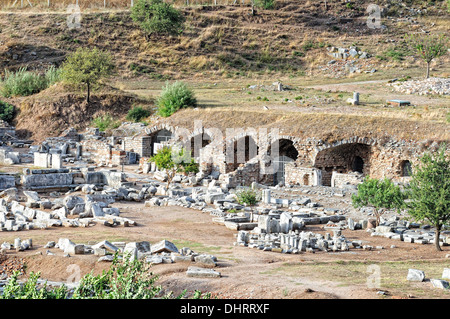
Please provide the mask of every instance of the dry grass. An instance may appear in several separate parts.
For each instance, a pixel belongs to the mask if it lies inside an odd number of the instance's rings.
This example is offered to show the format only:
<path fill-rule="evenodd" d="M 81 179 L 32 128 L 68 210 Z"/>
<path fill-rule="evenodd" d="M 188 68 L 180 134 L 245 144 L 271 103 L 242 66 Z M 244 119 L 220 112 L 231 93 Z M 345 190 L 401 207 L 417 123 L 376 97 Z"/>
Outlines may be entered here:
<path fill-rule="evenodd" d="M 428 278 L 441 278 L 443 269 L 447 267 L 447 262 L 443 261 L 397 261 L 389 262 L 367 261 L 335 261 L 331 262 L 287 263 L 272 271 L 271 274 L 280 273 L 290 277 L 295 277 L 300 273 L 305 277 L 337 282 L 341 286 L 345 287 L 350 286 L 366 286 L 373 273 L 373 269 L 368 267 L 379 267 L 380 273 L 380 285 L 377 290 L 389 291 L 390 295 L 395 295 L 405 297 L 409 295 L 418 298 L 425 298 L 429 299 L 438 298 L 446 298 L 450 297 L 450 292 L 437 289 L 432 287 L 429 281 L 418 283 L 411 282 L 406 280 L 407 273 L 410 268 L 423 270 Z"/>
<path fill-rule="evenodd" d="M 394 137 L 398 139 L 402 139 L 446 141 L 450 140 L 450 133 L 448 124 L 440 123 L 418 122 L 420 121 L 393 118 L 373 117 L 324 113 L 304 113 L 265 111 L 227 109 L 221 108 L 220 110 L 209 108 L 198 110 L 187 109 L 177 112 L 169 119 L 161 120 L 175 126 L 179 126 L 193 129 L 194 121 L 200 120 L 205 127 L 217 128 L 221 130 L 225 136 L 226 128 L 252 128 L 258 129 L 262 127 L 280 129 L 280 134 L 307 138 L 312 136 L 331 143 L 338 140 L 355 136 L 374 138 L 384 138 Z"/>

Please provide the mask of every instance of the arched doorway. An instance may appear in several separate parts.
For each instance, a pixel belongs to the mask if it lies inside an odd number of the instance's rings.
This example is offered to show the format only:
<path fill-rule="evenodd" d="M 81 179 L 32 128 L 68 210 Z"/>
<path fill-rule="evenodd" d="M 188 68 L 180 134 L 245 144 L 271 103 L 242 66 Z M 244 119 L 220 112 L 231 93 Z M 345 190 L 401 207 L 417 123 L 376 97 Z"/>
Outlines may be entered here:
<path fill-rule="evenodd" d="M 173 136 L 172 132 L 168 130 L 164 129 L 160 129 L 162 130 L 157 131 L 151 135 L 151 155 L 155 155 L 159 149 L 163 147 L 163 142 L 166 142 L 170 140 Z"/>
<path fill-rule="evenodd" d="M 355 172 L 363 173 L 364 163 L 363 159 L 359 156 L 355 156 L 352 163 L 352 170 Z"/>
<path fill-rule="evenodd" d="M 205 133 L 201 133 L 194 136 L 190 139 L 190 146 L 191 156 L 195 158 L 199 157 L 200 155 L 200 149 L 204 148 L 206 146 L 211 143 L 211 139 L 209 135 Z"/>
<path fill-rule="evenodd" d="M 366 144 L 356 143 L 349 143 L 325 149 L 317 153 L 314 163 L 314 167 L 320 169 L 322 172 L 322 184 L 325 186 L 331 186 L 331 179 L 333 171 L 346 174 L 346 173 L 355 172 L 361 173 L 365 175 L 369 173 L 370 167 L 370 160 L 371 146 Z"/>
<path fill-rule="evenodd" d="M 294 145 L 293 141 L 288 139 L 279 139 L 270 145 L 267 154 L 273 158 L 273 165 L 275 172 L 273 177 L 274 185 L 276 185 L 281 182 L 285 183 L 285 165 L 289 163 L 294 162 L 298 157 L 298 152 Z"/>
<path fill-rule="evenodd" d="M 233 170 L 236 170 L 240 165 L 245 163 L 257 156 L 259 148 L 252 136 L 246 135 L 233 142 L 232 154 L 227 154 L 227 160 L 232 162 Z"/>
<path fill-rule="evenodd" d="M 408 177 L 412 175 L 412 166 L 409 160 L 406 160 L 402 161 L 400 166 L 401 170 L 401 176 L 404 177 Z"/>

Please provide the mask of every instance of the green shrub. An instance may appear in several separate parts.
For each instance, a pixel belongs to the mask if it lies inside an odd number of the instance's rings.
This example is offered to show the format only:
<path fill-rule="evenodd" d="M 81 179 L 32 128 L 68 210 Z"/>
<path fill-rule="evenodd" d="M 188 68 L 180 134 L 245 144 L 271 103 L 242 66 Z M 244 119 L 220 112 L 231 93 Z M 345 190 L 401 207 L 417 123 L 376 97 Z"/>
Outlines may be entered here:
<path fill-rule="evenodd" d="M 275 8 L 275 0 L 254 0 L 255 2 L 255 6 L 258 7 L 269 10 Z"/>
<path fill-rule="evenodd" d="M 91 126 L 98 128 L 99 130 L 103 132 L 107 130 L 108 129 L 112 129 L 116 128 L 120 126 L 120 122 L 116 120 L 111 116 L 107 114 L 103 116 L 99 116 L 93 119 L 91 123 Z"/>
<path fill-rule="evenodd" d="M 6 70 L 3 80 L 1 82 L 1 94 L 6 97 L 17 96 L 28 96 L 39 92 L 47 88 L 55 83 L 60 81 L 60 70 L 55 68 L 54 66 L 51 66 L 44 75 L 40 75 L 34 72 L 27 71 L 27 68 L 22 68 L 15 72 L 10 72 Z"/>
<path fill-rule="evenodd" d="M 394 49 L 390 49 L 385 52 L 385 56 L 389 57 L 394 60 L 396 61 L 400 61 L 404 60 L 404 52 Z"/>
<path fill-rule="evenodd" d="M 252 206 L 256 204 L 260 201 L 260 194 L 256 190 L 249 188 L 245 188 L 247 189 L 242 189 L 237 191 L 236 194 L 237 200 L 239 204 L 246 204 Z"/>
<path fill-rule="evenodd" d="M 31 272 L 29 277 L 27 281 L 22 285 L 18 282 L 19 271 L 15 271 L 5 286 L 2 294 L 0 294 L 0 299 L 64 299 L 67 297 L 68 291 L 65 285 L 61 285 L 60 287 L 56 288 L 47 288 L 47 284 L 39 285 L 37 281 L 40 277 L 40 272 L 37 273 Z"/>
<path fill-rule="evenodd" d="M 182 82 L 177 81 L 176 83 L 170 84 L 167 82 L 162 92 L 160 97 L 157 101 L 158 112 L 160 116 L 166 117 L 170 116 L 178 110 L 182 108 L 193 107 L 197 105 L 197 101 L 192 90 L 191 90 Z"/>
<path fill-rule="evenodd" d="M 48 87 L 56 83 L 61 81 L 61 69 L 56 68 L 53 66 L 51 66 L 47 71 L 45 75 L 45 76 L 47 83 L 47 87 Z"/>
<path fill-rule="evenodd" d="M 199 172 L 199 164 L 195 162 L 196 161 L 192 158 L 190 163 L 188 163 L 184 164 L 184 172 L 187 173 L 193 173 L 195 174 Z"/>
<path fill-rule="evenodd" d="M 57 288 L 48 287 L 46 282 L 43 284 L 38 284 L 40 273 L 31 273 L 28 279 L 22 285 L 18 281 L 19 271 L 15 272 L 4 287 L 3 294 L 0 294 L 0 299 L 151 299 L 159 296 L 162 288 L 154 284 L 159 277 L 150 272 L 150 265 L 138 260 L 131 260 L 127 254 L 121 260 L 116 252 L 111 266 L 108 271 L 104 271 L 99 275 L 87 274 L 82 277 L 79 284 L 73 291 L 69 291 L 64 284 Z M 212 294 L 195 290 L 192 299 L 208 299 L 212 298 Z M 178 296 L 174 296 L 171 292 L 161 297 L 165 299 L 174 298 L 180 299 L 185 297 L 187 290 L 185 290 Z"/>
<path fill-rule="evenodd" d="M 135 122 L 139 122 L 140 120 L 149 116 L 150 115 L 150 111 L 139 106 L 136 106 L 134 107 L 128 111 L 126 118 L 127 120 Z"/>
<path fill-rule="evenodd" d="M 10 72 L 6 70 L 4 78 L 1 84 L 1 94 L 6 97 L 17 96 L 26 96 L 34 94 L 39 92 L 47 87 L 47 83 L 45 77 L 40 76 L 36 73 L 27 71 L 26 68 L 22 68 L 15 72 Z"/>
<path fill-rule="evenodd" d="M 312 49 L 316 48 L 316 43 L 314 41 L 310 40 L 309 40 L 304 44 L 302 46 L 303 51 L 307 52 L 308 51 Z"/>
<path fill-rule="evenodd" d="M 14 106 L 8 103 L 0 101 L 0 119 L 9 123 L 13 120 L 15 113 L 15 111 Z"/>
<path fill-rule="evenodd" d="M 138 0 L 132 8 L 131 11 L 131 17 L 134 22 L 138 24 L 146 35 L 147 36 L 154 34 L 163 34 L 176 35 L 181 33 L 184 27 L 185 18 L 181 12 L 174 8 L 172 4 L 166 3 L 162 0 Z"/>

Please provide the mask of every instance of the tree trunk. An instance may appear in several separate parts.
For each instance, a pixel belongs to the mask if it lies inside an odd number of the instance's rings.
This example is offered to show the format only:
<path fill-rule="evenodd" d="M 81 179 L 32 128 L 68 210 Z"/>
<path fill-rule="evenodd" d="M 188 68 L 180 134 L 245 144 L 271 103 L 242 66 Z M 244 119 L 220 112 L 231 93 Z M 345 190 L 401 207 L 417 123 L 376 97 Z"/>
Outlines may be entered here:
<path fill-rule="evenodd" d="M 429 62 L 427 62 L 427 69 L 426 78 L 428 79 L 430 76 L 430 67 L 431 61 Z"/>
<path fill-rule="evenodd" d="M 88 80 L 87 85 L 87 96 L 86 100 L 88 104 L 90 101 L 90 83 Z"/>
<path fill-rule="evenodd" d="M 435 246 L 437 251 L 442 251 L 442 249 L 439 244 L 439 239 L 440 235 L 441 225 L 437 224 L 439 225 L 436 225 L 435 240 Z"/>
<path fill-rule="evenodd" d="M 380 225 L 381 217 L 384 214 L 385 210 L 386 209 L 381 209 L 381 211 L 379 211 L 379 210 L 375 208 L 376 214 L 375 212 L 376 218 L 376 226 L 379 226 Z"/>

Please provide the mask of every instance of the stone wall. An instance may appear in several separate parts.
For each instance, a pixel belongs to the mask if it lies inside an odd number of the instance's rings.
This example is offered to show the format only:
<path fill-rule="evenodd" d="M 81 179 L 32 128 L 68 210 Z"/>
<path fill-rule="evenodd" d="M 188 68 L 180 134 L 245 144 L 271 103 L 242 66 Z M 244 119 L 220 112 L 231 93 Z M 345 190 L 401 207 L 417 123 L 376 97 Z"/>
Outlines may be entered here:
<path fill-rule="evenodd" d="M 338 173 L 334 171 L 332 174 L 331 183 L 331 187 L 341 188 L 345 188 L 349 186 L 356 185 L 363 182 L 363 175 L 360 173 L 347 173 L 349 174 Z"/>
<path fill-rule="evenodd" d="M 94 140 L 90 139 L 88 140 L 83 140 L 81 143 L 84 157 L 87 157 L 99 165 L 107 166 L 118 166 L 123 164 L 126 160 L 126 151 L 124 150 L 118 149 L 109 144 L 105 141 L 101 140 Z"/>
<path fill-rule="evenodd" d="M 136 137 L 127 137 L 123 138 L 122 143 L 122 149 L 128 152 L 133 152 L 138 154 L 138 161 L 140 157 L 150 157 L 152 154 L 152 137 L 150 136 L 138 136 Z"/>
<path fill-rule="evenodd" d="M 285 165 L 285 185 L 296 185 L 311 186 L 315 186 L 322 185 L 322 175 L 321 170 L 315 168 L 303 167 L 298 167 L 296 163 L 290 163 Z"/>

